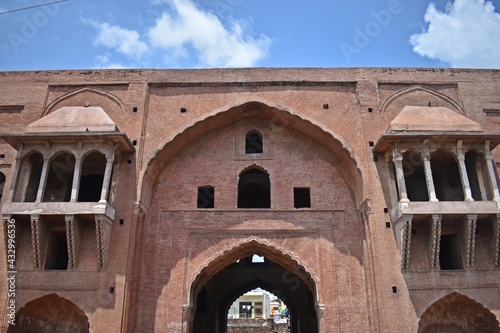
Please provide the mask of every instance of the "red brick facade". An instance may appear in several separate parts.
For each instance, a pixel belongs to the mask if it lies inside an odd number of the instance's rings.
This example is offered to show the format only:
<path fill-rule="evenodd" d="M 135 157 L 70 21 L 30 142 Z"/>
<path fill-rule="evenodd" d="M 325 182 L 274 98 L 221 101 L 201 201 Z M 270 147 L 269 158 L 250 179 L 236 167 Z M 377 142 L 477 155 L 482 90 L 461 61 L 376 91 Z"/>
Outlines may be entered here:
<path fill-rule="evenodd" d="M 0 307 L 4 331 L 121 332 L 226 333 L 228 307 L 239 295 L 258 286 L 285 300 L 291 312 L 291 332 L 323 333 L 354 332 L 499 332 L 500 309 L 500 212 L 496 168 L 500 135 L 500 70 L 414 69 L 258 69 L 53 71 L 0 73 L 0 186 L 5 235 L 1 240 Z M 404 123 L 396 119 L 407 106 L 420 107 L 423 114 L 436 110 L 428 131 L 416 130 L 423 118 Z M 56 112 L 62 115 L 65 109 L 67 117 L 57 131 L 36 128 L 36 121 Z M 90 107 L 101 108 L 116 126 L 116 130 L 105 130 L 85 112 Z M 86 128 L 64 131 L 63 126 L 75 116 L 91 124 Z M 83 200 L 82 188 L 98 187 L 96 200 Z M 66 199 L 51 199 L 49 186 L 56 190 L 67 187 Z M 9 273 L 16 270 L 15 298 L 9 296 Z M 16 245 L 16 266 L 9 267 L 8 244 Z M 16 326 L 10 326 L 9 300 L 15 299 Z M 244 259 L 256 254 L 266 257 L 265 263 L 254 264 Z M 15 225 L 15 239 L 9 243 L 9 224 Z M 446 111 L 460 116 L 445 120 Z M 61 166 L 50 179 L 53 164 Z"/>

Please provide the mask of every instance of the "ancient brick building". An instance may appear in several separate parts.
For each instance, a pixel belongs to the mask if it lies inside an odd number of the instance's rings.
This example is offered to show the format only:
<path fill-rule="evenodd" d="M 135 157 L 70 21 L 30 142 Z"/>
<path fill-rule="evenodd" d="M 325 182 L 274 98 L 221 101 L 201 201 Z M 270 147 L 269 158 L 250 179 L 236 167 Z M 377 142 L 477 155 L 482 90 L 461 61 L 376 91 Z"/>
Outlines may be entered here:
<path fill-rule="evenodd" d="M 105 70 L 14 72 L 0 73 L 0 189 L 4 236 L 0 247 L 2 332 L 115 332 L 222 333 L 227 331 L 227 312 L 234 299 L 259 286 L 284 300 L 291 314 L 291 333 L 384 332 L 500 332 L 500 199 L 496 162 L 500 157 L 500 70 L 414 69 L 255 69 L 163 70 Z M 265 257 L 264 263 L 249 260 L 255 254 Z"/>

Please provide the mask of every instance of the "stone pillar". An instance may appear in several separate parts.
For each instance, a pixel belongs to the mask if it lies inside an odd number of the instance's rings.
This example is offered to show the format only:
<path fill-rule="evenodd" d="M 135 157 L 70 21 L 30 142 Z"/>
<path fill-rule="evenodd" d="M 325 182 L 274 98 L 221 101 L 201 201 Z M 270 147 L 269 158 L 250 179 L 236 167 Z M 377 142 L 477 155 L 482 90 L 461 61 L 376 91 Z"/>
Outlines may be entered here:
<path fill-rule="evenodd" d="M 72 186 L 70 202 L 76 202 L 79 190 L 80 183 L 81 167 L 81 157 L 78 152 L 75 156 L 75 169 L 74 169 Z"/>
<path fill-rule="evenodd" d="M 408 198 L 406 185 L 404 176 L 403 163 L 403 156 L 399 148 L 395 147 L 393 153 L 393 160 L 395 167 L 396 179 L 398 187 L 399 193 L 399 198 L 400 198 L 399 202 L 403 204 L 407 204 L 410 200 Z"/>
<path fill-rule="evenodd" d="M 19 172 L 21 167 L 21 163 L 23 151 L 23 146 L 24 145 L 20 144 L 17 149 L 18 149 L 17 154 L 15 160 L 15 164 L 14 171 L 13 173 L 9 191 L 7 197 L 7 201 L 9 202 L 13 202 L 15 190 L 17 185 Z"/>
<path fill-rule="evenodd" d="M 31 224 L 31 238 L 32 242 L 33 260 L 34 268 L 37 269 L 41 269 L 42 261 L 41 255 L 40 232 L 40 226 L 39 215 L 32 215 L 30 216 Z"/>
<path fill-rule="evenodd" d="M 427 145 L 427 139 L 424 145 L 423 160 L 425 177 L 426 181 L 427 189 L 428 191 L 429 201 L 434 202 L 438 202 L 439 200 L 437 199 L 433 180 L 432 173 L 430 158 L 430 154 Z"/>
<path fill-rule="evenodd" d="M 103 181 L 100 200 L 99 202 L 106 202 L 109 188 L 111 179 L 113 165 L 114 159 L 114 150 L 107 159 L 106 167 L 104 176 Z"/>
<path fill-rule="evenodd" d="M 476 225 L 477 221 L 477 214 L 467 214 L 465 218 L 464 233 L 464 238 L 466 241 L 466 247 L 465 251 L 466 255 L 466 267 L 471 269 L 474 265 L 475 251 Z"/>
<path fill-rule="evenodd" d="M 436 214 L 431 215 L 432 220 L 431 225 L 430 249 L 430 263 L 432 269 L 439 269 L 440 267 L 439 257 L 440 251 L 441 227 L 442 215 Z"/>
<path fill-rule="evenodd" d="M 486 161 L 488 172 L 490 182 L 493 193 L 493 201 L 497 201 L 497 205 L 500 205 L 500 197 L 498 185 L 494 168 L 496 168 L 495 167 L 492 154 L 489 146 L 491 141 L 487 140 L 485 144 L 485 153 Z"/>
<path fill-rule="evenodd" d="M 44 154 L 44 163 L 42 169 L 39 186 L 36 199 L 35 202 L 39 203 L 43 200 L 43 196 L 46 184 L 48 174 L 49 162 L 49 158 L 47 158 Z"/>
<path fill-rule="evenodd" d="M 465 157 L 462 148 L 462 140 L 459 140 L 457 144 L 457 159 L 459 170 L 464 196 L 465 201 L 469 202 L 473 201 L 471 189 L 469 181 L 466 167 L 465 162 Z"/>

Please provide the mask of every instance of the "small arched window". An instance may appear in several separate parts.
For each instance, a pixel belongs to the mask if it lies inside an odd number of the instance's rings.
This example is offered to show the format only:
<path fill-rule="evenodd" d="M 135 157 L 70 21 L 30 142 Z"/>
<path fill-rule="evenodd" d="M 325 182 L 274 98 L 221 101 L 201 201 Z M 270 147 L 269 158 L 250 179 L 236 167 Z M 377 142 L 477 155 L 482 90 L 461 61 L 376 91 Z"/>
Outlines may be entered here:
<path fill-rule="evenodd" d="M 78 202 L 97 202 L 100 200 L 106 164 L 106 158 L 101 152 L 92 152 L 83 159 L 81 170 L 78 198 Z"/>
<path fill-rule="evenodd" d="M 263 153 L 263 142 L 262 135 L 259 131 L 255 130 L 251 130 L 246 134 L 245 145 L 245 154 L 252 154 Z"/>
<path fill-rule="evenodd" d="M 267 173 L 257 169 L 251 169 L 240 174 L 238 186 L 238 208 L 271 208 L 270 197 L 270 179 Z"/>
<path fill-rule="evenodd" d="M 45 202 L 55 201 L 56 202 L 68 202 L 70 201 L 75 163 L 75 158 L 73 154 L 64 152 L 60 154 L 50 162 L 43 200 Z"/>

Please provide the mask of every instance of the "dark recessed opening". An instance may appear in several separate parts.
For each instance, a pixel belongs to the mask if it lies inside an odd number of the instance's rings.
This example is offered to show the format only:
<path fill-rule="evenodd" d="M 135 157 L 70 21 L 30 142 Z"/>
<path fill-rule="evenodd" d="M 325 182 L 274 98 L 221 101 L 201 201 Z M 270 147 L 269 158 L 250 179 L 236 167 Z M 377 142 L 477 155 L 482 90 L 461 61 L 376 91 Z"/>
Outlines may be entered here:
<path fill-rule="evenodd" d="M 386 228 L 391 228 L 391 223 L 390 222 L 386 222 Z"/>
<path fill-rule="evenodd" d="M 180 109 L 181 114 L 182 113 L 188 112 L 187 111 L 187 109 L 183 107 Z"/>
<path fill-rule="evenodd" d="M 67 240 L 65 231 L 52 231 L 49 233 L 46 254 L 46 258 L 44 268 L 47 270 L 66 270 L 68 267 L 68 259 Z"/>
<path fill-rule="evenodd" d="M 138 110 L 138 109 L 135 105 L 132 110 L 133 112 L 137 112 Z"/>
<path fill-rule="evenodd" d="M 373 155 L 373 161 L 376 161 L 374 162 L 378 161 L 378 155 Z"/>
<path fill-rule="evenodd" d="M 250 169 L 240 175 L 238 185 L 238 208 L 271 208 L 270 193 L 270 179 L 268 174 L 257 169 Z"/>
<path fill-rule="evenodd" d="M 454 270 L 463 269 L 463 266 L 461 258 L 460 245 L 458 235 L 454 234 L 448 235 L 441 235 L 440 244 L 440 249 L 439 256 L 440 266 L 441 270 Z"/>
<path fill-rule="evenodd" d="M 374 146 L 374 141 L 369 141 L 369 146 L 372 147 Z"/>
<path fill-rule="evenodd" d="M 5 158 L 5 154 L 0 154 L 0 158 Z"/>
<path fill-rule="evenodd" d="M 384 208 L 384 213 L 388 213 L 388 208 Z"/>
<path fill-rule="evenodd" d="M 115 287 L 110 287 L 109 290 L 110 293 L 113 294 L 115 290 Z"/>
<path fill-rule="evenodd" d="M 197 208 L 214 208 L 214 187 L 212 186 L 206 186 L 202 187 L 198 187 Z"/>
<path fill-rule="evenodd" d="M 324 110 L 329 109 L 329 104 L 323 104 L 323 109 L 326 109 Z"/>
<path fill-rule="evenodd" d="M 137 145 L 137 140 L 133 140 L 132 143 L 132 145 L 135 145 L 133 146 Z"/>
<path fill-rule="evenodd" d="M 245 154 L 248 154 L 263 153 L 263 141 L 262 134 L 256 130 L 252 130 L 246 134 L 245 143 Z"/>
<path fill-rule="evenodd" d="M 416 229 L 412 229 L 411 233 L 413 234 L 411 235 L 417 235 L 417 230 Z"/>
<path fill-rule="evenodd" d="M 127 164 L 131 164 L 132 162 L 132 160 L 127 160 Z"/>
<path fill-rule="evenodd" d="M 119 220 L 119 225 L 124 225 L 124 220 L 122 219 Z"/>
<path fill-rule="evenodd" d="M 310 188 L 294 188 L 294 208 L 310 208 L 311 206 L 310 192 Z"/>
<path fill-rule="evenodd" d="M 369 107 L 371 108 L 368 108 L 368 112 L 371 112 L 369 113 L 373 112 L 373 108 Z"/>
<path fill-rule="evenodd" d="M 397 286 L 392 286 L 392 290 L 393 294 L 397 294 Z"/>

